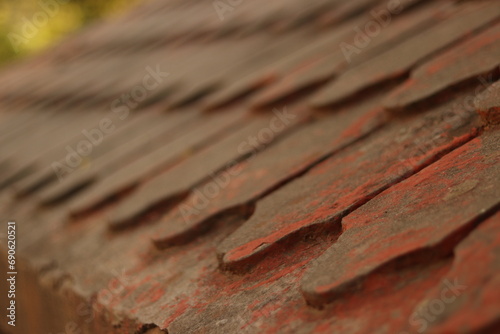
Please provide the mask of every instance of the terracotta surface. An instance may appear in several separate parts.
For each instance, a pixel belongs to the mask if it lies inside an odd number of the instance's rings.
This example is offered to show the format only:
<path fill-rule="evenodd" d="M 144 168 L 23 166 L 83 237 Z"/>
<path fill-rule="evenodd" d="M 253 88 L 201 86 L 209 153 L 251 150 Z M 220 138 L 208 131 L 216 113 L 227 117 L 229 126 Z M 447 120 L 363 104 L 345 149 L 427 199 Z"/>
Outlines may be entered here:
<path fill-rule="evenodd" d="M 239 1 L 151 0 L 118 17 L 92 25 L 40 55 L 2 68 L 0 74 L 0 214 L 4 222 L 16 220 L 16 327 L 8 326 L 2 313 L 0 333 L 182 334 L 189 333 L 500 333 L 500 182 L 499 2 L 495 0 L 470 1 L 390 0 Z M 6 245 L 2 236 L 0 270 L 6 274 Z M 7 309 L 5 284 L 0 285 L 0 308 Z"/>

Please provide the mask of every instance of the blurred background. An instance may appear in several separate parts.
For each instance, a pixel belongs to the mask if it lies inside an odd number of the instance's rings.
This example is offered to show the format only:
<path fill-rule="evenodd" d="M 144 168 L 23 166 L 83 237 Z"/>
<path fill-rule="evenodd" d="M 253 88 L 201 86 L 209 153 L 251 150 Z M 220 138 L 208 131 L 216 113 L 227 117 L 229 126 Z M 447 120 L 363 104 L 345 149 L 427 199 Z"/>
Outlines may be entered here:
<path fill-rule="evenodd" d="M 40 51 L 55 43 L 66 35 L 103 17 L 111 16 L 121 12 L 137 4 L 141 0 L 0 0 L 0 66 L 3 66 L 10 61 L 21 58 Z"/>

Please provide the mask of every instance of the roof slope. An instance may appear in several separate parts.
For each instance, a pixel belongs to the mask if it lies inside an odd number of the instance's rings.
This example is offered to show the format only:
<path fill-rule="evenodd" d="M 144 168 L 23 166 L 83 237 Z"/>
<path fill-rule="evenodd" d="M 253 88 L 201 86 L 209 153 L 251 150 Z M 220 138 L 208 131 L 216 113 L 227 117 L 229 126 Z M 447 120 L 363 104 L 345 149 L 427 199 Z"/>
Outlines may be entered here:
<path fill-rule="evenodd" d="M 4 68 L 0 75 L 0 211 L 3 221 L 16 220 L 18 322 L 15 329 L 0 322 L 0 331 L 10 333 L 82 332 L 91 333 L 497 333 L 500 329 L 500 191 L 500 3 L 496 1 L 356 0 L 209 2 L 172 0 L 147 2 L 126 15 L 87 28 L 42 55 Z M 2 271 L 9 271 L 2 258 Z"/>

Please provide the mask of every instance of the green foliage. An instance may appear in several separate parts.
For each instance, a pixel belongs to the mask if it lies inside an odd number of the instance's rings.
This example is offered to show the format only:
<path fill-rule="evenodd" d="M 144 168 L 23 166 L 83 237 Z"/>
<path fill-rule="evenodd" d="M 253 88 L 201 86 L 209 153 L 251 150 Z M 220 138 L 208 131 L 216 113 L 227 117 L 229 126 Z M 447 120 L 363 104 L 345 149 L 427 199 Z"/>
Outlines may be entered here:
<path fill-rule="evenodd" d="M 28 55 L 48 47 L 65 35 L 93 21 L 124 10 L 137 2 L 138 0 L 129 1 L 121 0 L 0 0 L 0 64 L 18 58 Z"/>

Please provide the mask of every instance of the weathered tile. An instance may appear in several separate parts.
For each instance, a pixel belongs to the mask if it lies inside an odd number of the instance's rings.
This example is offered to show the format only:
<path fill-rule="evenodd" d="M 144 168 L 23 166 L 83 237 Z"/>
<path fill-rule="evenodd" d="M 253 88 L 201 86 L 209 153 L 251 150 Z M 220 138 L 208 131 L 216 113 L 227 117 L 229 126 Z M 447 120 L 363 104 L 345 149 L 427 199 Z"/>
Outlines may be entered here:
<path fill-rule="evenodd" d="M 355 18 L 336 28 L 333 35 L 328 31 L 325 41 L 318 38 L 318 42 L 302 52 L 297 52 L 300 56 L 280 68 L 279 74 L 280 78 L 252 97 L 249 103 L 255 108 L 260 108 L 276 102 L 302 90 L 325 82 L 342 73 L 346 68 L 355 66 L 387 50 L 437 22 L 442 14 L 448 9 L 448 5 L 441 3 L 432 3 L 407 13 L 400 13 L 394 18 L 390 17 L 388 23 L 381 23 L 375 20 L 374 16 L 370 15 Z M 372 26 L 375 21 L 380 32 L 372 38 L 360 33 L 361 29 Z M 385 13 L 383 8 L 374 12 Z"/>
<path fill-rule="evenodd" d="M 465 144 L 478 143 L 498 131 L 497 102 L 497 72 L 471 94 L 474 77 L 495 60 L 478 55 L 497 46 L 477 37 L 498 26 L 498 1 L 356 0 L 266 0 L 240 1 L 154 0 L 142 3 L 125 15 L 93 24 L 42 54 L 5 66 L 0 73 L 0 185 L 0 215 L 17 220 L 17 257 L 23 265 L 16 293 L 19 316 L 14 333 L 161 333 L 394 333 L 417 332 L 425 319 L 428 333 L 498 332 L 496 226 L 482 218 L 498 219 L 498 215 L 474 209 L 498 199 L 496 183 L 498 137 L 491 143 L 493 153 L 471 158 L 458 147 L 475 135 L 474 126 L 481 126 L 480 137 Z M 112 112 L 114 102 L 143 84 L 149 67 L 170 74 L 135 105 L 126 121 L 100 143 L 66 179 L 59 183 L 50 164 L 66 157 L 66 145 L 75 147 L 88 129 Z M 355 291 L 343 287 L 330 295 L 307 297 L 312 304 L 326 304 L 320 310 L 305 303 L 300 286 L 309 265 L 339 241 L 347 249 L 357 243 L 364 223 L 375 230 L 361 247 L 316 269 L 356 276 L 363 260 L 375 258 L 374 269 L 358 281 Z M 424 74 L 431 91 L 402 102 L 413 107 L 405 113 L 387 113 L 383 105 L 384 98 L 411 73 L 441 61 L 442 68 Z M 343 77 L 365 65 L 358 81 L 333 100 L 347 102 L 328 109 L 314 111 L 307 107 L 307 94 L 339 75 Z M 271 106 L 281 104 L 294 111 L 298 107 L 311 117 L 276 137 L 269 121 Z M 426 315 L 425 310 L 435 311 L 447 281 L 457 278 L 469 287 L 439 314 Z M 361 45 L 358 31 L 373 28 L 376 20 L 383 28 Z M 391 16 L 388 26 L 379 14 L 395 4 L 405 9 Z M 399 192 L 385 208 L 372 206 L 392 191 Z M 348 60 L 340 46 L 343 41 L 359 49 Z M 432 170 L 455 153 L 448 165 L 458 164 L 460 168 Z M 42 207 L 35 196 L 13 197 L 12 193 L 46 196 L 42 202 L 56 204 Z M 430 170 L 418 185 L 400 185 Z M 245 138 L 261 128 L 269 129 L 254 141 Z M 435 108 L 454 99 L 458 101 L 449 111 Z M 109 231 L 133 221 L 134 228 Z M 149 113 L 150 106 L 155 112 L 144 119 L 134 114 Z M 220 269 L 244 269 L 244 275 Z M 472 99 L 483 121 L 473 114 Z M 447 83 L 443 89 L 436 85 L 435 78 Z M 456 114 L 464 107 L 471 109 L 461 117 Z M 238 141 L 249 144 L 238 151 Z M 421 245 L 431 245 L 430 251 L 422 251 Z M 265 150 L 252 150 L 265 142 Z M 472 223 L 462 223 L 469 217 L 476 217 Z M 423 317 L 412 313 L 423 310 Z"/>
<path fill-rule="evenodd" d="M 151 208 L 158 207 L 160 203 L 166 203 L 173 199 L 178 198 L 186 194 L 195 186 L 227 166 L 234 165 L 243 158 L 260 150 L 278 138 L 281 133 L 289 129 L 304 119 L 304 113 L 297 110 L 290 110 L 285 113 L 275 110 L 277 112 L 261 116 L 248 117 L 247 124 L 209 147 L 183 161 L 164 173 L 152 178 L 135 192 L 119 204 L 109 216 L 110 224 L 115 227 L 129 224 L 136 218 Z"/>
<path fill-rule="evenodd" d="M 192 115 L 182 115 L 170 117 L 154 111 L 143 110 L 139 115 L 132 115 L 124 121 L 117 119 L 113 122 L 116 128 L 112 133 L 104 135 L 100 143 L 98 136 L 94 138 L 99 144 L 94 146 L 91 153 L 87 155 L 81 165 L 71 169 L 72 173 L 81 169 L 88 170 L 89 166 L 93 166 L 101 160 L 116 160 L 115 155 L 109 153 L 116 152 L 116 148 L 129 144 L 133 145 L 137 145 L 136 139 L 150 135 L 150 131 L 156 128 L 168 129 L 161 123 L 166 122 L 173 127 L 182 123 L 185 117 L 192 117 Z M 89 138 L 81 132 L 85 130 L 96 133 L 93 129 L 99 128 L 99 121 L 96 120 L 90 128 L 86 128 L 81 124 L 73 131 L 74 135 L 70 136 L 68 140 L 55 143 L 48 145 L 47 149 L 40 154 L 32 156 L 28 156 L 19 163 L 21 164 L 31 166 L 35 169 L 34 172 L 13 185 L 17 195 L 27 195 L 35 191 L 48 184 L 60 179 L 65 179 L 70 173 L 60 169 L 60 173 L 55 169 L 53 164 L 57 162 L 62 165 L 69 166 L 66 160 L 69 154 L 68 147 L 75 149 L 82 140 L 88 141 Z M 101 114 L 101 119 L 106 118 Z"/>
<path fill-rule="evenodd" d="M 469 79 L 476 78 L 490 74 L 494 71 L 499 72 L 500 58 L 500 24 L 496 24 L 491 28 L 477 35 L 413 70 L 411 76 L 406 82 L 389 94 L 384 104 L 389 109 L 400 109 L 421 101 L 434 95 L 446 89 L 457 85 Z"/>
<path fill-rule="evenodd" d="M 337 34 L 341 35 L 343 33 L 337 33 L 332 36 L 325 36 L 323 40 L 317 41 L 311 40 L 312 31 L 301 31 L 286 34 L 279 39 L 279 42 L 263 48 L 258 52 L 238 63 L 233 68 L 229 68 L 223 75 L 223 79 L 225 83 L 224 87 L 208 97 L 203 102 L 205 109 L 209 110 L 216 109 L 229 103 L 244 95 L 263 87 L 277 79 L 284 68 L 289 67 L 302 57 L 305 51 L 307 54 L 308 48 L 324 48 L 324 44 L 331 40 L 337 39 Z M 267 41 L 272 40 L 268 37 L 265 37 Z"/>
<path fill-rule="evenodd" d="M 411 321 L 417 331 L 426 331 L 430 333 L 439 333 L 454 332 L 458 327 L 465 332 L 494 332 L 498 325 L 499 310 L 497 302 L 500 298 L 500 256 L 498 250 L 500 246 L 500 213 L 496 213 L 484 221 L 454 249 L 454 259 L 452 268 L 443 278 L 441 283 L 429 292 L 422 301 L 413 311 Z"/>
<path fill-rule="evenodd" d="M 481 95 L 477 96 L 475 100 L 475 105 L 479 113 L 483 120 L 486 124 L 495 125 L 500 124 L 500 81 L 486 88 L 486 91 L 481 93 Z"/>
<path fill-rule="evenodd" d="M 241 269 L 262 259 L 269 251 L 292 238 L 298 239 L 306 235 L 319 236 L 323 233 L 335 233 L 339 226 L 340 219 L 382 191 L 419 170 L 477 134 L 477 128 L 471 124 L 478 123 L 475 111 L 454 108 L 451 103 L 431 112 L 422 119 L 418 118 L 398 123 L 394 123 L 317 166 L 303 176 L 285 186 L 258 202 L 253 216 L 218 247 L 218 254 L 223 266 L 233 269 Z"/>
<path fill-rule="evenodd" d="M 407 40 L 382 54 L 347 71 L 311 98 L 311 104 L 316 107 L 323 107 L 349 98 L 379 83 L 406 75 L 419 61 L 424 60 L 439 51 L 454 43 L 499 17 L 500 13 L 500 4 L 496 2 L 488 2 L 477 4 L 465 4 L 461 6 L 459 11 L 439 24 Z"/>
<path fill-rule="evenodd" d="M 70 213 L 77 214 L 91 209 L 112 197 L 126 190 L 136 186 L 141 182 L 173 166 L 180 161 L 188 157 L 194 152 L 213 142 L 219 136 L 231 131 L 233 127 L 240 125 L 244 118 L 243 113 L 236 110 L 232 110 L 212 115 L 206 115 L 199 119 L 189 129 L 186 133 L 172 140 L 165 145 L 159 147 L 145 155 L 142 155 L 132 162 L 115 171 L 113 174 L 101 178 L 100 182 L 89 188 L 70 201 L 67 205 Z"/>
<path fill-rule="evenodd" d="M 348 108 L 331 115 L 325 115 L 314 122 L 300 128 L 260 153 L 233 167 L 214 176 L 209 180 L 193 189 L 189 196 L 175 207 L 176 208 L 161 218 L 158 231 L 154 237 L 156 244 L 161 247 L 184 242 L 191 239 L 210 226 L 211 218 L 235 212 L 241 217 L 248 215 L 248 211 L 252 209 L 252 202 L 292 179 L 326 157 L 350 144 L 381 126 L 384 121 L 381 110 L 377 107 L 380 95 L 354 107 Z"/>
<path fill-rule="evenodd" d="M 303 280 L 302 290 L 309 303 L 322 304 L 330 302 L 338 296 L 362 283 L 363 279 L 382 266 L 409 258 L 418 259 L 419 253 L 425 260 L 425 254 L 436 256 L 445 256 L 451 253 L 455 244 L 471 229 L 482 215 L 498 207 L 500 196 L 498 182 L 500 155 L 497 148 L 500 132 L 494 131 L 484 134 L 452 152 L 410 178 L 390 188 L 342 220 L 343 232 L 335 244 L 313 263 Z"/>

